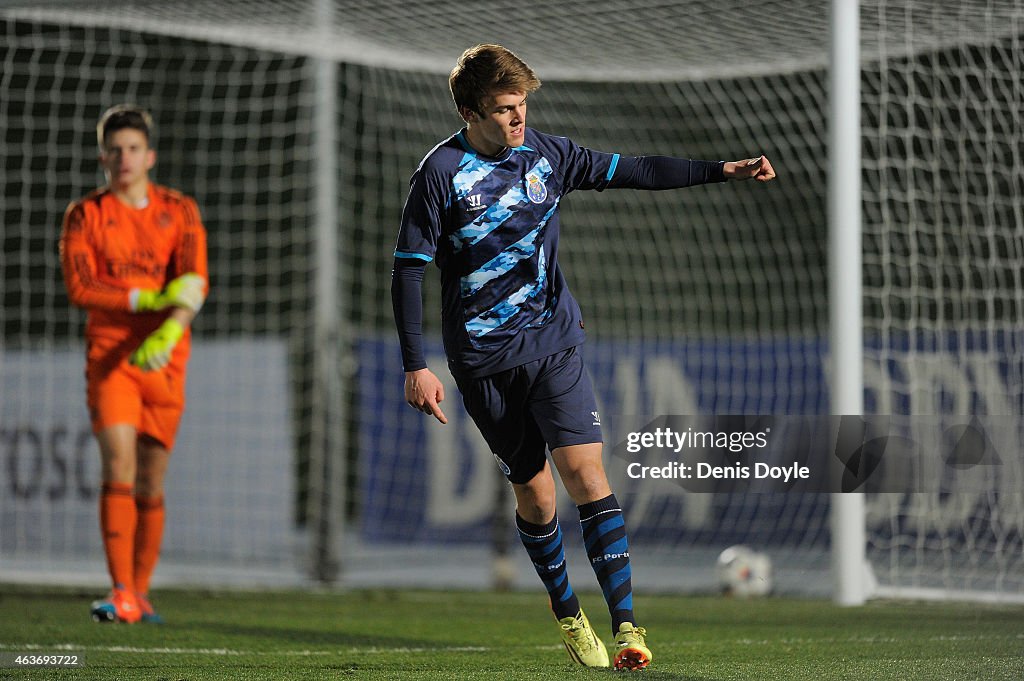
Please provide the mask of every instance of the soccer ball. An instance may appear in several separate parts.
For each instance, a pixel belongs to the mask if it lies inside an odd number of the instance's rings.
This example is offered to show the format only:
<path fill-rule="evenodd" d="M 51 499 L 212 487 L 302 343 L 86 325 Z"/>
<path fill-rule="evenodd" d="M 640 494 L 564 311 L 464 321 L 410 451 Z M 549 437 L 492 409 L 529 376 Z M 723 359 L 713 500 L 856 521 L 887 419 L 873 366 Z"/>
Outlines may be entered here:
<path fill-rule="evenodd" d="M 772 568 L 770 558 L 765 554 L 757 552 L 746 546 L 738 545 L 727 548 L 719 555 L 716 565 L 716 577 L 720 590 L 726 595 L 744 598 L 764 596 L 772 591 Z"/>

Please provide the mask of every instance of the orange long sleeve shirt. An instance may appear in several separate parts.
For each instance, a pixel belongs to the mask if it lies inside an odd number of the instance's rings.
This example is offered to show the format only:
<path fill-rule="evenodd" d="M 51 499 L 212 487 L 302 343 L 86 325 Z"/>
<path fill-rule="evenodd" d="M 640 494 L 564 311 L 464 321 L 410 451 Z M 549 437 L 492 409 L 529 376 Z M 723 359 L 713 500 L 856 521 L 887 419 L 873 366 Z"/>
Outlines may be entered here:
<path fill-rule="evenodd" d="M 64 279 L 71 303 L 88 310 L 85 338 L 119 341 L 135 336 L 141 340 L 159 325 L 169 314 L 169 310 L 139 314 L 132 312 L 128 296 L 133 288 L 160 290 L 171 280 L 184 273 L 195 272 L 208 281 L 207 236 L 194 199 L 172 189 L 151 183 L 148 188 L 148 204 L 141 209 L 127 205 L 106 188 L 101 188 L 70 204 L 64 215 L 60 245 L 60 253 Z"/>

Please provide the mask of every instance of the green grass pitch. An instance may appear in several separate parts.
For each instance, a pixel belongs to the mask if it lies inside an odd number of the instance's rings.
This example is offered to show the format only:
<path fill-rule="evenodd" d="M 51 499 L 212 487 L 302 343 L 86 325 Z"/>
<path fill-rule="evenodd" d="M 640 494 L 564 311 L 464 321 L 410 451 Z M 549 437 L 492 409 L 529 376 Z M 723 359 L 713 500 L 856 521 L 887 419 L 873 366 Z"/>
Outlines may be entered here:
<path fill-rule="evenodd" d="M 0 679 L 144 679 L 150 681 L 246 679 L 418 679 L 563 679 L 606 678 L 616 672 L 574 667 L 560 645 L 556 628 L 542 593 L 400 591 L 260 592 L 161 590 L 153 596 L 167 622 L 163 625 L 99 625 L 89 621 L 88 606 L 97 593 L 69 589 L 0 585 L 0 653 L 76 652 L 86 659 L 84 669 L 0 669 Z M 999 681 L 1024 679 L 1024 607 L 1014 606 L 880 602 L 857 608 L 841 608 L 824 601 L 777 598 L 741 602 L 722 598 L 648 595 L 636 599 L 636 610 L 648 630 L 654 661 L 641 679 L 686 681 L 897 680 Z M 608 617 L 598 593 L 580 596 L 599 633 L 608 634 Z"/>

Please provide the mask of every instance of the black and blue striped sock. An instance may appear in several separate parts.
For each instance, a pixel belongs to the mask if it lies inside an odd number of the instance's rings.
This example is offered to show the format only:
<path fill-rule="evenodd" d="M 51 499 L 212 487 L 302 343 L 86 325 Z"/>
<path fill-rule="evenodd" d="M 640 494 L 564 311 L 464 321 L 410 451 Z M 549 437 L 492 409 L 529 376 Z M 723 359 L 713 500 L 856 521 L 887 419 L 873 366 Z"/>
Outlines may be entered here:
<path fill-rule="evenodd" d="M 580 612 L 580 606 L 577 598 L 570 585 L 567 572 L 561 530 L 556 517 L 544 525 L 536 525 L 521 518 L 517 512 L 516 523 L 521 540 L 550 596 L 551 606 L 556 618 L 574 617 Z"/>
<path fill-rule="evenodd" d="M 635 622 L 633 612 L 630 557 L 622 511 L 613 493 L 605 498 L 578 506 L 586 550 L 611 614 L 613 635 L 617 633 L 621 622 Z"/>

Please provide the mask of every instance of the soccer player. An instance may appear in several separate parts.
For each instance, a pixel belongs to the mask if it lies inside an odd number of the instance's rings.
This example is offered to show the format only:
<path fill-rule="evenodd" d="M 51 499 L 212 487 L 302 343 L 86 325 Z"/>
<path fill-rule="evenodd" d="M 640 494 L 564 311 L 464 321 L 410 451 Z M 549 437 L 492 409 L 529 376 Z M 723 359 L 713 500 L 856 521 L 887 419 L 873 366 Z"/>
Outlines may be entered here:
<path fill-rule="evenodd" d="M 579 513 L 586 549 L 611 614 L 615 669 L 642 669 L 653 657 L 633 613 L 630 556 L 621 508 L 611 490 L 602 463 L 602 436 L 594 392 L 582 362 L 583 320 L 558 264 L 559 203 L 571 190 L 627 188 L 658 190 L 736 179 L 772 180 L 776 174 L 765 156 L 738 162 L 698 161 L 667 157 L 629 157 L 582 148 L 570 140 L 526 127 L 527 96 L 541 85 L 531 68 L 510 51 L 498 45 L 478 45 L 463 52 L 449 78 L 450 90 L 465 127 L 430 151 L 413 174 L 395 251 L 392 295 L 405 372 L 406 403 L 446 424 L 443 385 L 425 363 L 421 334 L 422 308 L 421 288 L 425 265 L 434 260 L 440 271 L 442 294 L 442 333 L 449 366 L 467 408 L 516 494 L 516 523 L 523 543 L 547 590 L 564 645 L 575 662 L 588 666 L 609 667 L 609 654 L 586 617 L 568 580 L 556 504 L 555 484 L 545 453 L 546 449 Z"/>
<path fill-rule="evenodd" d="M 88 411 L 103 462 L 99 523 L 113 589 L 106 599 L 91 604 L 92 619 L 102 622 L 161 622 L 148 597 L 149 583 L 159 555 L 164 523 L 164 477 L 184 406 L 186 366 L 190 351 L 190 325 L 207 294 L 206 234 L 194 199 L 151 182 L 148 175 L 157 160 L 150 138 L 154 129 L 148 111 L 124 104 L 105 111 L 98 124 L 99 161 L 109 183 L 70 204 L 64 216 L 59 252 L 70 303 L 88 310 L 85 334 L 87 345 L 86 371 Z"/>

